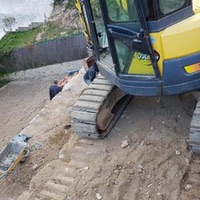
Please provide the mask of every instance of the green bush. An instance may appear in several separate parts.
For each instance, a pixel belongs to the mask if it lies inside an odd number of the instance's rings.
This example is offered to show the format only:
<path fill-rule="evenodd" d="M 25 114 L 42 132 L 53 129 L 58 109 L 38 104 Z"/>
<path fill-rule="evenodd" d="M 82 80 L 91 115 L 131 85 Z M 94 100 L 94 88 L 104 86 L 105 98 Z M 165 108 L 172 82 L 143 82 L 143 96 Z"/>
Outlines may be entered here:
<path fill-rule="evenodd" d="M 0 79 L 0 88 L 7 84 L 9 81 L 6 79 Z"/>
<path fill-rule="evenodd" d="M 0 41 L 0 50 L 3 52 L 9 52 L 13 49 L 15 48 L 24 47 L 28 45 L 36 43 L 35 42 L 35 40 L 37 36 L 37 34 L 41 32 L 41 27 L 38 27 L 31 30 L 20 32 L 11 32 L 6 34 Z"/>
<path fill-rule="evenodd" d="M 59 5 L 60 3 L 64 1 L 65 0 L 54 0 L 53 5 L 56 6 L 54 5 Z"/>
<path fill-rule="evenodd" d="M 75 8 L 75 1 L 73 0 L 68 0 L 68 3 L 66 5 L 66 9 L 71 9 Z"/>

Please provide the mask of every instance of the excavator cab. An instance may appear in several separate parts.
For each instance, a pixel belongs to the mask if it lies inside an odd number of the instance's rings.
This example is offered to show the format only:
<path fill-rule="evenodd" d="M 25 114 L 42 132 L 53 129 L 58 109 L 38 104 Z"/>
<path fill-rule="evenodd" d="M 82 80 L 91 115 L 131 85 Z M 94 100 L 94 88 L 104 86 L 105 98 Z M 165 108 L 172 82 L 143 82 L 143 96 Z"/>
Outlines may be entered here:
<path fill-rule="evenodd" d="M 127 94 L 143 96 L 152 96 L 171 95 L 183 93 L 190 91 L 200 89 L 200 14 L 194 12 L 191 0 L 100 0 L 83 0 L 81 2 L 89 29 L 94 52 L 101 74 Z"/>

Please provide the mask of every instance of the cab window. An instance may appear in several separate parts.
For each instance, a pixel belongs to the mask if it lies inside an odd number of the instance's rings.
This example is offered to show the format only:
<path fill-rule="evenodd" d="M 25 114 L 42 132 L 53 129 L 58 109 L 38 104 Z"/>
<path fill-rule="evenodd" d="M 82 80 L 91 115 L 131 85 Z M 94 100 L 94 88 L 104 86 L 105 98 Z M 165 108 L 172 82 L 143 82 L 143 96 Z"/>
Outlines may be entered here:
<path fill-rule="evenodd" d="M 140 1 L 142 5 L 144 16 L 145 17 L 147 21 L 151 21 L 158 20 L 166 16 L 184 8 L 190 5 L 191 5 L 191 0 L 140 0 Z M 106 0 L 106 2 L 108 10 L 108 15 L 111 21 L 116 22 L 135 22 L 139 21 L 136 5 L 135 0 Z"/>
<path fill-rule="evenodd" d="M 136 6 L 134 0 L 106 0 L 107 7 L 108 9 L 108 13 L 110 20 L 114 22 L 135 21 L 135 22 L 139 21 L 139 19 Z M 149 15 L 148 5 L 147 0 L 141 0 L 142 5 L 143 5 L 145 17 Z"/>
<path fill-rule="evenodd" d="M 184 5 L 186 1 L 184 0 L 160 0 L 159 2 L 160 6 L 160 10 L 162 14 L 166 15 L 174 12 L 182 8 Z"/>

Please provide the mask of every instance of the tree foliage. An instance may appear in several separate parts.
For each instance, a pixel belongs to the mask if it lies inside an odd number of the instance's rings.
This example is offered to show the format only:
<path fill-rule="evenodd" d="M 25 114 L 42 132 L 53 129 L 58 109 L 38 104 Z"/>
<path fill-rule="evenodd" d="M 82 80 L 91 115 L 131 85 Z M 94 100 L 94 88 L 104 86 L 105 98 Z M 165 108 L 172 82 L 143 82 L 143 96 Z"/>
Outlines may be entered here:
<path fill-rule="evenodd" d="M 60 3 L 64 1 L 65 0 L 54 0 L 53 5 L 56 6 L 54 5 L 59 5 Z"/>
<path fill-rule="evenodd" d="M 13 27 L 16 23 L 16 21 L 15 17 L 9 16 L 11 17 L 6 17 L 2 19 L 2 22 L 4 27 L 4 31 L 7 32 L 7 31 L 11 32 Z"/>

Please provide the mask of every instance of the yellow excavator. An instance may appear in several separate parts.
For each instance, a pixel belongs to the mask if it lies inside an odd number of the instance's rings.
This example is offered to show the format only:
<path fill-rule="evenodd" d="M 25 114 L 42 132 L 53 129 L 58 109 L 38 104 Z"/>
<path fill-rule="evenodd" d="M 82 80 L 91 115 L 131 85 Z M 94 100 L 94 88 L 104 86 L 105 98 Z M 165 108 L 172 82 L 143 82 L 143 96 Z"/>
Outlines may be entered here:
<path fill-rule="evenodd" d="M 81 21 L 85 28 L 84 34 L 87 39 L 89 52 L 90 55 L 94 54 L 101 76 L 98 76 L 94 81 L 82 94 L 79 99 L 75 104 L 72 111 L 72 127 L 77 134 L 84 137 L 97 138 L 102 138 L 106 135 L 114 120 L 119 115 L 115 110 L 120 101 L 123 106 L 119 110 L 126 106 L 127 99 L 127 95 L 144 96 L 155 96 L 176 95 L 200 90 L 200 0 L 93 0 L 74 0 L 79 13 Z M 193 152 L 200 153 L 200 102 L 195 109 L 191 124 L 189 140 L 189 144 Z"/>

